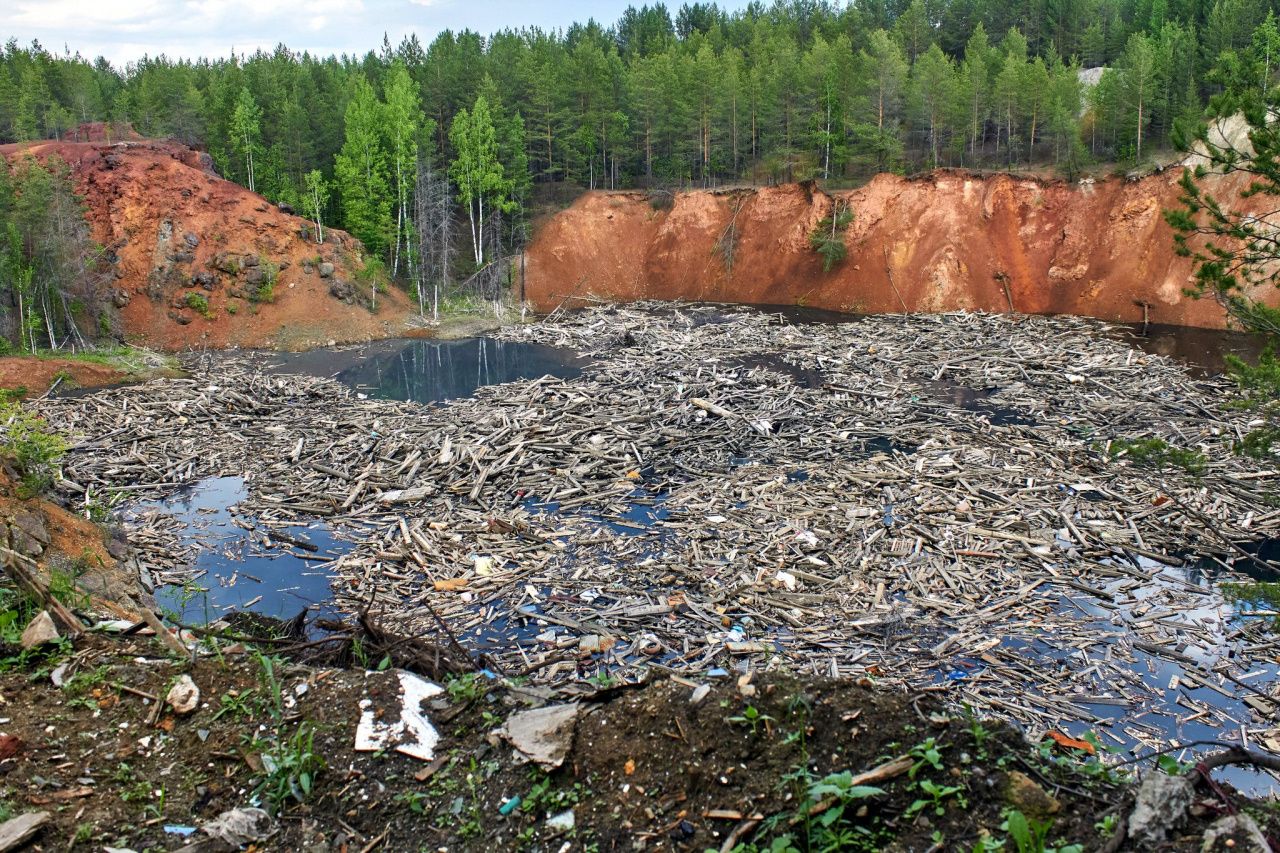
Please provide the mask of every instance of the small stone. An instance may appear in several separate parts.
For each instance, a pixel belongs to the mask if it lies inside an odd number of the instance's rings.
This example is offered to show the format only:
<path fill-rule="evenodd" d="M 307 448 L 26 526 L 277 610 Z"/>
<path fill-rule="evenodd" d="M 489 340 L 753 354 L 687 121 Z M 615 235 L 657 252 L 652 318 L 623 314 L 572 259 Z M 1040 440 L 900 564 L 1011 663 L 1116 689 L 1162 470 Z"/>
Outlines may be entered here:
<path fill-rule="evenodd" d="M 166 696 L 166 703 L 171 706 L 178 715 L 190 714 L 198 706 L 200 698 L 200 690 L 189 675 L 185 674 L 179 677 Z"/>
<path fill-rule="evenodd" d="M 1013 771 L 1008 774 L 1006 797 L 1009 804 L 1032 819 L 1040 820 L 1058 813 L 1061 809 L 1060 802 L 1044 791 L 1042 787 L 1023 772 Z"/>
<path fill-rule="evenodd" d="M 1249 815 L 1241 813 L 1222 817 L 1205 831 L 1201 849 L 1202 853 L 1230 850 L 1252 853 L 1269 853 L 1271 848 L 1256 822 Z"/>
<path fill-rule="evenodd" d="M 573 810 L 568 810 L 550 817 L 546 821 L 546 829 L 556 832 L 566 832 L 573 829 L 576 823 L 576 817 Z"/>
<path fill-rule="evenodd" d="M 22 633 L 20 641 L 21 645 L 24 649 L 31 649 L 49 643 L 57 641 L 61 636 L 53 620 L 48 611 L 41 611 L 27 626 Z"/>
<path fill-rule="evenodd" d="M 694 688 L 689 700 L 691 705 L 696 706 L 700 704 L 709 695 L 711 688 L 709 684 L 701 684 Z"/>

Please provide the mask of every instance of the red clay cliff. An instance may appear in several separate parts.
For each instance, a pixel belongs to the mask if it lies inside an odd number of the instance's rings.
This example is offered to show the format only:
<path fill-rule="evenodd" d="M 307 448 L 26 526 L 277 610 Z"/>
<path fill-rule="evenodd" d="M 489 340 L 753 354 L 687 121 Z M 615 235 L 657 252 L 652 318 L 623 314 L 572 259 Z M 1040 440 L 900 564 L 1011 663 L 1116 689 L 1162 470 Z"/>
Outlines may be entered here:
<path fill-rule="evenodd" d="M 981 310 L 1079 314 L 1115 321 L 1141 321 L 1147 303 L 1151 322 L 1210 327 L 1226 325 L 1225 311 L 1211 299 L 1196 300 L 1183 294 L 1191 279 L 1191 262 L 1174 254 L 1171 230 L 1160 212 L 1177 204 L 1179 169 L 1131 181 L 1117 178 L 1077 185 L 1005 175 L 981 176 L 942 170 L 917 179 L 881 174 L 859 189 L 828 194 L 807 183 L 757 189 L 679 192 L 669 207 L 657 210 L 643 193 L 591 192 L 542 225 L 527 256 L 526 296 L 541 311 L 585 297 L 626 300 L 649 298 L 802 305 L 854 312 Z M 826 274 L 808 236 L 837 200 L 847 201 L 855 216 L 845 235 L 847 258 Z M 1212 192 L 1234 200 L 1243 184 L 1243 176 L 1215 177 Z M 724 249 L 728 232 L 734 235 L 731 270 Z M 1256 294 L 1277 305 L 1277 293 L 1271 289 Z"/>

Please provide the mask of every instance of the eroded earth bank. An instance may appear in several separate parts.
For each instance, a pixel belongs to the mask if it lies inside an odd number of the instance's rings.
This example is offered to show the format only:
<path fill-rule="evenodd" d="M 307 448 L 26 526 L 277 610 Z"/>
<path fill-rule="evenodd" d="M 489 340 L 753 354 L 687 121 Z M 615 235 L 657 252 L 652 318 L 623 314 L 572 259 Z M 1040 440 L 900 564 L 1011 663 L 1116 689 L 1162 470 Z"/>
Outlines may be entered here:
<path fill-rule="evenodd" d="M 882 174 L 860 189 L 827 193 L 810 184 L 681 193 L 591 192 L 538 229 L 528 253 L 526 295 L 542 311 L 590 304 L 591 299 L 678 299 L 804 306 L 858 313 L 967 310 L 1085 315 L 1107 320 L 1223 327 L 1226 314 L 1211 300 L 1194 300 L 1183 293 L 1191 283 L 1191 261 L 1174 255 L 1171 231 L 1160 213 L 1177 205 L 1179 168 L 1135 180 L 1116 178 L 1074 184 L 1013 176 L 940 171 L 914 179 Z M 848 258 L 827 273 L 809 238 L 835 202 L 847 203 L 854 217 L 844 236 Z M 1226 201 L 1238 202 L 1245 175 L 1209 179 L 1207 189 Z M 1273 303 L 1277 298 L 1273 288 L 1254 295 Z"/>

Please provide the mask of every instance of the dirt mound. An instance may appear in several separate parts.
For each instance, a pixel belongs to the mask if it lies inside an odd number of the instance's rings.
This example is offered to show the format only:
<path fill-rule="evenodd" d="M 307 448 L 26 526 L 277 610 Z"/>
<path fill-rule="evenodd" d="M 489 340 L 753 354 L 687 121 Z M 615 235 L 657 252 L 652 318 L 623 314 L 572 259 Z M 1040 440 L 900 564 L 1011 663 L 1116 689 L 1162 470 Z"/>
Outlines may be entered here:
<path fill-rule="evenodd" d="M 860 189 L 829 194 L 809 185 L 677 194 L 672 205 L 651 202 L 645 194 L 592 192 L 546 223 L 536 236 L 527 256 L 526 296 L 542 311 L 587 296 L 612 299 L 657 298 L 800 305 L 856 312 L 938 311 L 963 309 L 1078 314 L 1116 321 L 1142 321 L 1146 302 L 1151 322 L 1210 327 L 1225 326 L 1225 313 L 1213 300 L 1194 300 L 1182 292 L 1191 282 L 1191 262 L 1174 254 L 1171 232 L 1160 211 L 1177 204 L 1179 174 L 1172 170 L 1135 181 L 1116 179 L 1072 185 L 1063 182 L 940 171 L 915 180 L 882 174 Z M 837 200 L 848 201 L 855 217 L 845 236 L 847 259 L 826 274 L 808 236 Z M 1215 194 L 1234 200 L 1245 185 L 1244 175 L 1216 178 Z M 1272 304 L 1280 304 L 1274 291 L 1263 294 Z"/>
<path fill-rule="evenodd" d="M 43 358 L 8 356 L 0 358 L 0 388 L 11 390 L 26 390 L 18 396 L 25 397 L 42 393 L 60 379 L 65 383 L 69 381 L 72 387 L 89 388 L 117 384 L 127 377 L 124 371 L 114 366 L 71 359 Z"/>
<path fill-rule="evenodd" d="M 142 140 L 112 143 L 56 141 L 0 146 L 0 153 L 7 157 L 56 155 L 68 163 L 86 202 L 94 238 L 106 248 L 116 276 L 112 298 L 119 311 L 119 333 L 129 341 L 161 349 L 239 346 L 296 349 L 334 341 L 347 342 L 383 337 L 399 332 L 410 306 L 406 296 L 394 288 L 377 294 L 378 311 L 370 311 L 371 286 L 358 278 L 363 265 L 361 244 L 346 233 L 326 228 L 324 244 L 316 244 L 310 222 L 215 174 L 210 156 L 173 141 Z"/>

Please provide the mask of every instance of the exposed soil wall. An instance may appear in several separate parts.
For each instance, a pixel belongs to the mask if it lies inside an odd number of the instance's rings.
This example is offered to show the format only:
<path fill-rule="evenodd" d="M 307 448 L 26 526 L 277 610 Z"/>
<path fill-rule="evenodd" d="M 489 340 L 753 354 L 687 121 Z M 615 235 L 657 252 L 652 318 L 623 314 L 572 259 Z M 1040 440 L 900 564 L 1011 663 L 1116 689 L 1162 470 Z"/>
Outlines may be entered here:
<path fill-rule="evenodd" d="M 201 347 L 245 346 L 296 349 L 318 344 L 366 340 L 398 333 L 410 307 L 407 297 L 395 289 L 378 294 L 379 311 L 368 310 L 369 288 L 355 277 L 362 265 L 360 244 L 344 232 L 326 228 L 324 244 L 314 241 L 309 223 L 214 173 L 209 156 L 176 142 L 143 140 L 119 142 L 53 142 L 0 146 L 0 153 L 7 157 L 56 155 L 68 163 L 85 199 L 94 238 L 108 250 L 115 278 L 110 296 L 119 312 L 120 332 L 128 341 L 167 350 Z M 271 275 L 277 269 L 272 301 L 256 301 L 260 287 Z"/>
<path fill-rule="evenodd" d="M 668 209 L 657 209 L 643 193 L 591 192 L 548 222 L 538 231 L 527 256 L 526 295 L 540 311 L 584 297 L 612 299 L 690 299 L 771 304 L 794 304 L 856 312 L 977 310 L 1080 314 L 1118 321 L 1140 321 L 1146 301 L 1151 322 L 1210 327 L 1225 326 L 1225 313 L 1213 300 L 1196 300 L 1182 293 L 1191 280 L 1191 262 L 1174 256 L 1171 231 L 1160 212 L 1178 201 L 1177 169 L 1133 181 L 1115 179 L 1078 185 L 1001 175 L 987 177 L 941 170 L 916 180 L 882 174 L 860 189 L 833 194 L 849 203 L 856 217 L 845 235 L 847 259 L 826 274 L 808 236 L 831 209 L 834 197 L 807 184 L 754 189 L 679 193 Z M 1214 193 L 1234 199 L 1243 185 L 1242 176 L 1217 177 Z M 734 235 L 731 268 L 725 248 L 729 231 Z M 1277 304 L 1274 290 L 1257 294 Z"/>

